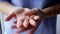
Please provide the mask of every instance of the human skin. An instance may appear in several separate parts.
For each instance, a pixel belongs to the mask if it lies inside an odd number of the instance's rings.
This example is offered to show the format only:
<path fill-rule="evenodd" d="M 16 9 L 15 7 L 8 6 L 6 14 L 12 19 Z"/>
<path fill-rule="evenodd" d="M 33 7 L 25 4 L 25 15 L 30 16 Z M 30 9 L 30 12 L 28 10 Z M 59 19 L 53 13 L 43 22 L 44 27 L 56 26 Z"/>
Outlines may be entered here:
<path fill-rule="evenodd" d="M 2 2 L 0 3 L 0 11 L 8 15 L 6 19 L 6 21 L 9 21 L 10 19 L 12 19 L 12 18 L 16 18 L 17 22 L 14 22 L 16 24 L 16 26 L 12 26 L 12 28 L 21 28 L 22 30 L 20 30 L 18 32 L 21 32 L 21 31 L 23 32 L 23 31 L 26 31 L 27 30 L 30 29 L 31 31 L 29 32 L 29 34 L 33 34 L 39 25 L 40 25 L 40 22 L 39 22 L 41 19 L 43 19 L 43 18 L 47 18 L 55 15 L 60 14 L 60 3 L 58 3 L 50 7 L 47 7 L 47 8 L 41 10 L 37 8 L 34 8 L 34 9 L 28 9 L 28 8 L 19 8 L 19 7 L 14 6 L 7 2 Z M 33 12 L 35 13 L 33 14 Z M 22 26 L 24 26 L 23 28 Z M 34 29 L 32 29 L 33 27 Z M 22 19 L 21 16 L 22 16 Z M 38 24 L 35 24 L 38 23 Z M 6 9 L 6 8 L 8 8 Z M 27 19 L 27 18 L 29 18 Z M 22 21 L 24 21 L 22 22 Z M 34 22 L 32 23 L 32 22 Z M 28 26 L 28 25 L 30 25 Z M 29 27 L 30 26 L 30 27 Z"/>

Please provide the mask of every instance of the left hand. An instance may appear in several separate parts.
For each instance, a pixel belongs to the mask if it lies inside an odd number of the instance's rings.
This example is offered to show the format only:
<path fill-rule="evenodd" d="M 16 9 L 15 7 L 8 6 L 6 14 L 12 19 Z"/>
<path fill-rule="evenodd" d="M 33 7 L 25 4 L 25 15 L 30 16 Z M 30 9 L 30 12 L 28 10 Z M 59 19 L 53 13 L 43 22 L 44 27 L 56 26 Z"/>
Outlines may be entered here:
<path fill-rule="evenodd" d="M 23 22 L 22 23 L 23 23 L 23 26 L 24 28 L 22 28 L 21 30 L 20 29 L 17 31 L 18 32 L 20 33 L 20 32 L 27 31 L 27 30 L 30 30 L 30 32 L 28 34 L 33 34 L 35 32 L 38 27 L 39 26 L 42 18 L 42 16 L 39 13 L 38 9 L 36 9 L 36 8 L 32 9 L 30 12 L 26 12 L 24 13 L 25 16 L 24 16 L 25 17 L 24 20 L 22 18 Z M 19 18 L 21 18 L 21 17 L 17 17 L 20 22 L 21 19 L 19 20 Z M 31 12 L 32 11 L 32 12 Z M 23 16 L 22 16 L 23 17 Z M 18 24 L 17 24 L 18 25 Z"/>

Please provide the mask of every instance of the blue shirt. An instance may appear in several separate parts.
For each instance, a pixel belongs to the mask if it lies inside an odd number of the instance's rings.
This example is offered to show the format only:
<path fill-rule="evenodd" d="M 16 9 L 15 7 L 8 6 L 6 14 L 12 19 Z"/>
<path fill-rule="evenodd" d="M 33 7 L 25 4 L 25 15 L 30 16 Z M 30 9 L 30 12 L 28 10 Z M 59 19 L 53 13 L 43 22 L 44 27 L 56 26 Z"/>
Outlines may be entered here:
<path fill-rule="evenodd" d="M 11 3 L 13 4 L 11 5 L 20 6 L 18 7 L 22 7 L 26 8 L 24 7 L 29 8 L 31 9 L 37 7 L 35 8 L 43 9 L 47 7 L 51 6 L 59 1 L 55 0 L 9 0 L 11 1 L 6 0 Z M 34 34 L 56 34 L 56 16 L 51 17 L 47 18 L 46 18 L 41 21 L 41 23 L 38 28 Z M 13 19 L 9 21 L 11 23 L 5 23 L 5 34 L 14 34 L 14 32 L 18 29 L 12 29 L 8 27 L 13 25 L 13 23 L 14 19 Z M 29 32 L 27 31 L 26 31 L 21 34 L 27 34 Z M 1 1 L 2 0 L 0 0 L 0 1 Z"/>

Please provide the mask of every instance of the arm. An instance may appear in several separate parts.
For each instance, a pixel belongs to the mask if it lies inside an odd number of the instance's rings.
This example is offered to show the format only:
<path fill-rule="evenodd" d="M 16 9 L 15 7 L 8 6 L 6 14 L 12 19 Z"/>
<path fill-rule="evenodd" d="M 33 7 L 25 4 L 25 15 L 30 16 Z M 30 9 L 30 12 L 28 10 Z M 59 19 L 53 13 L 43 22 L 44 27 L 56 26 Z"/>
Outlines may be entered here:
<path fill-rule="evenodd" d="M 20 8 L 12 5 L 8 2 L 4 1 L 5 2 L 0 2 L 0 12 L 3 12 L 4 14 L 8 14 L 12 11 L 14 11 Z"/>
<path fill-rule="evenodd" d="M 59 14 L 60 14 L 60 3 L 58 4 L 57 4 L 53 6 L 43 9 L 42 12 L 44 13 L 43 16 L 44 18 L 47 17 L 53 16 Z"/>

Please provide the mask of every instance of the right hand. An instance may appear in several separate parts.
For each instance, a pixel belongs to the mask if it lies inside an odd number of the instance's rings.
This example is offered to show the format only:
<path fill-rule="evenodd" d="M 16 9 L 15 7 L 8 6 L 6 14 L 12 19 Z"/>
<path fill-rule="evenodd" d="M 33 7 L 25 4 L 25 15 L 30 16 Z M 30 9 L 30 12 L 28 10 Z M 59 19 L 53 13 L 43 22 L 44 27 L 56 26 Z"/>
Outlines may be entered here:
<path fill-rule="evenodd" d="M 16 22 L 16 23 L 20 23 L 21 18 L 19 19 L 19 17 L 21 17 L 24 12 L 31 10 L 27 8 L 19 8 L 9 13 L 5 19 L 5 21 L 8 21 L 12 19 L 13 18 L 17 19 L 16 20 L 14 23 Z M 14 27 L 18 27 L 18 28 L 20 27 L 16 26 Z M 18 18 L 19 20 L 17 21 Z M 23 16 L 23 18 L 24 18 L 24 17 Z M 20 25 L 21 24 L 19 24 L 19 25 Z"/>

